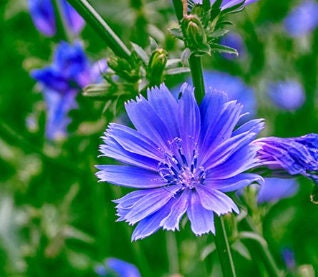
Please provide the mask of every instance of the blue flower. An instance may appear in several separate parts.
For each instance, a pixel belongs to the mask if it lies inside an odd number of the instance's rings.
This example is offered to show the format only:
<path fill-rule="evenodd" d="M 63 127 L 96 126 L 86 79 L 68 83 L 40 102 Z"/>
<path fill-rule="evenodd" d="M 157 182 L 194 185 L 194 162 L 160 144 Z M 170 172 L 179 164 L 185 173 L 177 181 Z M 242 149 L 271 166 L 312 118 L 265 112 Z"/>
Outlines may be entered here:
<path fill-rule="evenodd" d="M 297 37 L 305 35 L 313 31 L 318 25 L 318 3 L 312 0 L 303 1 L 303 2 L 292 10 L 290 14 L 286 18 L 284 21 L 284 26 L 289 35 L 293 37 Z"/>
<path fill-rule="evenodd" d="M 302 106 L 305 100 L 305 94 L 301 85 L 299 82 L 291 80 L 287 80 L 269 84 L 268 89 L 268 94 L 273 103 L 279 108 L 291 111 L 296 110 Z"/>
<path fill-rule="evenodd" d="M 262 178 L 257 174 L 245 172 L 257 165 L 256 153 L 259 146 L 253 146 L 252 142 L 263 127 L 263 120 L 251 120 L 235 130 L 242 111 L 242 105 L 234 101 L 228 101 L 226 95 L 220 92 L 207 91 L 202 103 L 198 105 L 194 97 L 192 86 L 186 84 L 182 87 L 180 100 L 176 100 L 165 86 L 149 90 L 147 98 L 140 96 L 134 101 L 126 103 L 126 111 L 136 130 L 119 124 L 110 124 L 103 137 L 104 143 L 99 147 L 102 155 L 119 161 L 123 165 L 98 165 L 97 177 L 102 181 L 110 182 L 116 185 L 138 189 L 115 201 L 119 221 L 125 221 L 131 224 L 139 223 L 132 234 L 132 240 L 140 239 L 150 235 L 159 229 L 178 230 L 181 219 L 185 213 L 190 220 L 192 232 L 197 235 L 215 231 L 213 220 L 214 213 L 219 216 L 233 211 L 238 212 L 238 208 L 226 192 L 234 191 L 255 182 L 261 182 Z"/>
<path fill-rule="evenodd" d="M 52 4 L 52 0 L 28 0 L 30 12 L 34 24 L 38 30 L 42 33 L 47 36 L 54 36 L 56 32 L 56 21 L 53 3 Z M 58 0 L 58 3 L 62 11 L 62 16 L 63 16 L 69 30 L 74 34 L 78 34 L 83 27 L 85 22 L 66 0 Z"/>
<path fill-rule="evenodd" d="M 247 0 L 244 2 L 244 0 L 223 0 L 221 6 L 221 10 L 223 10 L 234 6 L 239 4 L 243 2 L 245 7 L 247 5 L 255 2 L 259 0 Z M 192 1 L 196 4 L 202 4 L 202 0 L 194 0 Z M 217 1 L 215 0 L 210 0 L 211 4 L 213 4 Z"/>
<path fill-rule="evenodd" d="M 95 268 L 95 271 L 99 276 L 104 277 L 110 276 L 117 277 L 141 277 L 141 276 L 137 268 L 133 265 L 119 259 L 113 258 L 108 258 L 103 265 L 100 265 Z"/>
<path fill-rule="evenodd" d="M 242 112 L 245 114 L 241 121 L 249 119 L 254 118 L 256 113 L 257 105 L 254 91 L 249 87 L 239 78 L 223 72 L 205 70 L 204 73 L 204 77 L 205 85 L 206 89 L 209 89 L 222 92 L 226 94 L 229 100 L 236 100 L 244 106 Z M 191 83 L 191 79 L 188 80 L 188 82 Z"/>
<path fill-rule="evenodd" d="M 48 108 L 48 117 L 46 130 L 46 134 L 49 139 L 54 139 L 65 134 L 65 130 L 69 120 L 67 117 L 67 113 L 72 109 L 76 107 L 75 97 L 82 88 L 91 83 L 99 81 L 101 74 L 106 68 L 106 61 L 104 60 L 100 61 L 93 65 L 91 65 L 80 43 L 76 43 L 72 45 L 62 41 L 58 46 L 55 52 L 52 64 L 41 69 L 36 69 L 31 72 L 31 76 L 38 81 L 42 88 L 44 93 L 44 97 Z"/>
<path fill-rule="evenodd" d="M 259 192 L 258 190 L 257 202 L 260 203 L 269 202 L 273 202 L 283 198 L 285 198 L 293 196 L 298 190 L 299 186 L 295 178 L 264 178 L 264 182 L 260 187 Z"/>
<path fill-rule="evenodd" d="M 312 179 L 313 181 L 317 182 L 318 180 L 317 176 L 318 166 L 318 134 L 308 134 L 300 137 L 290 138 L 283 138 L 273 137 L 261 138 L 254 141 L 255 146 L 259 146 L 260 148 L 257 153 L 257 156 L 259 160 L 260 166 L 264 166 L 272 170 L 276 176 L 297 175 L 302 175 Z"/>

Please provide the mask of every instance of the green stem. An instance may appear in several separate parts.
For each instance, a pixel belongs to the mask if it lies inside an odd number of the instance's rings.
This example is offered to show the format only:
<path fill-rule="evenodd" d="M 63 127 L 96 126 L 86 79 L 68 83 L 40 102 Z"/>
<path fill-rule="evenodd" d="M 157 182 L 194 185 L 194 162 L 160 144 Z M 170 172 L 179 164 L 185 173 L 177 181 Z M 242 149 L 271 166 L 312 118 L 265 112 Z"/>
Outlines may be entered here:
<path fill-rule="evenodd" d="M 179 266 L 178 253 L 177 244 L 174 232 L 166 232 L 166 236 L 167 250 L 169 265 L 169 272 L 173 277 L 173 274 L 177 274 L 179 271 Z"/>
<path fill-rule="evenodd" d="M 205 88 L 203 75 L 202 64 L 201 56 L 194 53 L 193 52 L 190 56 L 189 61 L 190 69 L 192 77 L 193 84 L 195 89 L 195 96 L 198 103 L 200 103 L 202 100 L 205 94 Z"/>
<path fill-rule="evenodd" d="M 128 60 L 131 54 L 129 50 L 119 37 L 118 37 L 107 23 L 86 0 L 67 0 L 77 11 L 86 21 L 100 36 L 107 44 L 117 56 Z"/>
<path fill-rule="evenodd" d="M 269 276 L 274 276 L 276 277 L 280 276 L 284 276 L 283 272 L 279 270 L 269 250 L 269 248 L 267 243 L 265 239 L 254 239 L 258 237 L 253 236 L 249 237 L 244 235 L 244 239 L 246 239 L 250 238 L 254 243 L 258 253 L 262 260 L 262 261 L 267 269 Z M 244 219 L 243 222 L 248 230 L 254 233 L 258 234 L 256 230 L 248 219 Z"/>
<path fill-rule="evenodd" d="M 224 277 L 234 277 L 236 276 L 235 269 L 230 249 L 224 224 L 223 218 L 219 216 L 215 216 L 215 225 L 216 229 L 215 242 L 220 261 L 223 274 Z"/>

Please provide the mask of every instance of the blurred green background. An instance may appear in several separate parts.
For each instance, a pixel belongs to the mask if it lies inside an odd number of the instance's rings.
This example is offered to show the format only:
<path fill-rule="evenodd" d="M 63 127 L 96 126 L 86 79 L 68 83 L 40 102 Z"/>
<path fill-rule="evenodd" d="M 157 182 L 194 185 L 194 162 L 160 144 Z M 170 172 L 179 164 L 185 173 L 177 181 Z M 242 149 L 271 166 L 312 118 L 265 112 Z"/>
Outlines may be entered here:
<path fill-rule="evenodd" d="M 135 264 L 144 276 L 171 276 L 176 273 L 186 276 L 206 276 L 210 272 L 215 276 L 220 276 L 220 268 L 217 255 L 213 248 L 213 235 L 195 237 L 189 229 L 188 224 L 177 233 L 161 231 L 141 241 L 131 243 L 130 238 L 133 228 L 122 222 L 116 222 L 115 209 L 111 200 L 122 196 L 127 190 L 96 181 L 94 165 L 102 163 L 102 159 L 97 159 L 100 138 L 108 123 L 114 119 L 113 114 L 104 109 L 104 103 L 78 95 L 79 108 L 70 112 L 72 123 L 68 126 L 69 138 L 60 142 L 48 142 L 44 135 L 46 113 L 42 95 L 37 89 L 29 74 L 30 70 L 48 64 L 57 42 L 40 34 L 35 28 L 28 13 L 27 2 L 23 0 L 2 0 L 0 6 L 0 48 L 1 74 L 0 125 L 0 276 L 95 276 L 94 267 L 108 257 L 116 257 Z M 240 34 L 245 42 L 247 53 L 244 59 L 227 60 L 218 55 L 204 58 L 205 67 L 222 71 L 241 77 L 255 91 L 258 102 L 258 116 L 266 118 L 267 126 L 263 134 L 287 137 L 297 136 L 318 131 L 317 102 L 318 30 L 302 38 L 290 38 L 283 29 L 283 19 L 299 1 L 287 1 L 261 0 L 233 17 L 234 22 L 233 31 Z M 287 272 L 287 276 L 315 276 L 314 271 L 318 272 L 318 208 L 309 199 L 313 186 L 308 180 L 299 178 L 300 190 L 295 196 L 259 206 L 255 205 L 255 191 L 249 190 L 244 201 L 249 205 L 245 208 L 259 233 L 267 240 L 271 252 L 280 269 L 287 270 L 282 254 L 284 249 L 291 249 L 295 254 L 296 270 Z M 170 57 L 179 57 L 182 44 L 171 37 L 166 29 L 176 24 L 171 1 L 144 1 L 144 30 L 139 29 L 140 11 L 133 8 L 133 2 L 121 0 L 112 1 L 92 0 L 91 4 L 100 12 L 126 44 L 133 41 L 141 45 L 147 44 L 148 33 L 155 38 L 160 46 L 168 50 Z M 306 103 L 297 111 L 289 112 L 276 109 L 266 98 L 266 82 L 294 78 L 300 81 L 306 93 Z M 242 240 L 233 253 L 239 276 L 268 276 L 256 247 L 250 240 Z M 90 27 L 86 26 L 82 34 L 88 56 L 95 60 L 112 55 L 111 51 Z M 236 232 L 244 231 L 246 227 L 229 216 L 226 221 L 236 230 L 230 238 L 234 245 L 237 241 Z M 187 77 L 185 75 L 167 79 L 167 83 L 171 88 Z"/>

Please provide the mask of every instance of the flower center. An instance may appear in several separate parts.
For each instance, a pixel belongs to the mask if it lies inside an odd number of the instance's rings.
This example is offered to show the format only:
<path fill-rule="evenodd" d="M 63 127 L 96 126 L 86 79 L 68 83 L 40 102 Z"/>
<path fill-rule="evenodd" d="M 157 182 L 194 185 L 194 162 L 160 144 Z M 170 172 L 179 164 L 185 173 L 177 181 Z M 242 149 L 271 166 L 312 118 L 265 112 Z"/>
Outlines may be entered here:
<path fill-rule="evenodd" d="M 197 165 L 198 155 L 197 147 L 192 143 L 189 145 L 183 145 L 181 138 L 176 138 L 169 144 L 170 147 L 170 151 L 165 153 L 165 157 L 164 161 L 160 162 L 158 166 L 158 170 L 159 174 L 165 181 L 169 185 L 180 185 L 186 188 L 193 189 L 200 184 L 203 184 L 206 177 L 205 168 Z M 186 151 L 183 150 L 186 148 Z"/>

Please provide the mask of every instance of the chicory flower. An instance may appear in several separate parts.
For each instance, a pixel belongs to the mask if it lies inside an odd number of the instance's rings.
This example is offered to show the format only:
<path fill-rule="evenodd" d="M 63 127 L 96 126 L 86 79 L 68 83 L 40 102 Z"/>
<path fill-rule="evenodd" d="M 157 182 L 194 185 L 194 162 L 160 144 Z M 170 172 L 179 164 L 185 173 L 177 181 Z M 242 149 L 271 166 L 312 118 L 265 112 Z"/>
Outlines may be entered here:
<path fill-rule="evenodd" d="M 192 86 L 185 84 L 181 90 L 181 97 L 177 101 L 165 86 L 149 90 L 147 99 L 141 96 L 134 101 L 126 102 L 126 111 L 135 128 L 131 128 L 118 124 L 110 124 L 103 137 L 104 143 L 99 147 L 102 155 L 121 162 L 121 165 L 98 165 L 97 176 L 100 180 L 135 189 L 122 198 L 115 200 L 119 221 L 125 221 L 131 224 L 138 224 L 133 233 L 132 239 L 137 240 L 150 235 L 159 229 L 178 230 L 181 218 L 186 214 L 190 221 L 192 231 L 197 235 L 215 231 L 213 220 L 215 214 L 219 216 L 233 211 L 238 212 L 238 208 L 232 200 L 226 193 L 246 186 L 254 182 L 262 182 L 262 177 L 257 174 L 245 172 L 257 165 L 256 153 L 259 147 L 251 143 L 263 127 L 263 120 L 251 120 L 235 130 L 242 111 L 242 105 L 234 101 L 229 101 L 224 93 L 208 91 L 200 105 L 196 102 Z"/>
<path fill-rule="evenodd" d="M 296 81 L 290 80 L 286 80 L 288 81 L 283 81 L 272 83 L 268 86 L 268 94 L 274 105 L 281 109 L 291 111 L 297 110 L 299 108 L 304 104 L 305 98 L 305 94 L 303 89 L 300 83 Z"/>
<path fill-rule="evenodd" d="M 61 42 L 56 49 L 52 64 L 41 69 L 36 69 L 31 72 L 31 76 L 39 83 L 42 88 L 48 111 L 47 121 L 46 134 L 49 139 L 54 139 L 65 134 L 65 130 L 69 120 L 67 117 L 67 113 L 72 109 L 76 107 L 76 103 L 75 98 L 79 91 L 86 86 L 91 83 L 97 82 L 101 80 L 101 72 L 106 71 L 106 61 L 102 60 L 92 65 L 88 59 L 80 43 L 70 44 L 65 42 Z"/>

